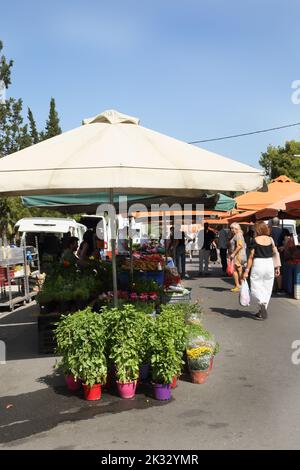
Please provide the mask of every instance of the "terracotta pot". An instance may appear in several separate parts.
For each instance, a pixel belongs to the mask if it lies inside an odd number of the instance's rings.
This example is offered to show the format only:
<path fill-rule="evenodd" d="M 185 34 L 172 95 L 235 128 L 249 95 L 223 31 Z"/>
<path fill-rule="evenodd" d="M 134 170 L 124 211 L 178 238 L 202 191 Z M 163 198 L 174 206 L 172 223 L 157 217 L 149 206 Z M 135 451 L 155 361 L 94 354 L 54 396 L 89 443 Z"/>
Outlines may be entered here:
<path fill-rule="evenodd" d="M 190 372 L 192 380 L 193 383 L 200 384 L 204 384 L 206 381 L 209 374 L 209 369 L 205 370 L 191 370 Z"/>

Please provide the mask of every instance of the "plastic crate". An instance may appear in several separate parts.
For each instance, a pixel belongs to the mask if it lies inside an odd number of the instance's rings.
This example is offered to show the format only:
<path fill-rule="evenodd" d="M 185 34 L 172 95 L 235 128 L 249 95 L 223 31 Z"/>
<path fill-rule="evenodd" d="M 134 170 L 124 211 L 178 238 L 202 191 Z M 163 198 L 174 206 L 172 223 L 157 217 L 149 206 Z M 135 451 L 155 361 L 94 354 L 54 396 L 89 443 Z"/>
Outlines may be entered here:
<path fill-rule="evenodd" d="M 168 303 L 172 304 L 173 303 L 186 303 L 190 302 L 192 297 L 191 296 L 192 289 L 190 288 L 185 288 L 190 292 L 184 295 L 180 295 L 175 292 L 171 294 L 166 293 L 162 296 L 162 300 L 164 304 Z"/>
<path fill-rule="evenodd" d="M 136 278 L 142 280 L 151 280 L 149 279 L 156 281 L 158 285 L 162 286 L 164 282 L 164 271 L 162 270 L 160 271 L 134 271 L 134 278 Z M 130 273 L 126 271 L 122 271 L 118 273 L 118 279 L 121 286 L 125 288 L 128 287 L 129 283 Z"/>

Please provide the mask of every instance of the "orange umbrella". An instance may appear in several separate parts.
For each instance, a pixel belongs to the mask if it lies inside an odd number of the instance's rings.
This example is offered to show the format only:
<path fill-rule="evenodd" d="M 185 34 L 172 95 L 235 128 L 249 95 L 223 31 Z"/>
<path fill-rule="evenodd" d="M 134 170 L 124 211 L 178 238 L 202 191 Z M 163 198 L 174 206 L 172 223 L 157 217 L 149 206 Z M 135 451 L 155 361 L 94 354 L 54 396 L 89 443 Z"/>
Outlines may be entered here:
<path fill-rule="evenodd" d="M 256 212 L 256 219 L 259 220 L 264 219 L 268 219 L 280 215 L 281 218 L 297 218 L 300 213 L 300 191 L 288 196 L 265 208 Z"/>
<path fill-rule="evenodd" d="M 283 174 L 271 182 L 268 186 L 268 191 L 264 192 L 257 191 L 253 192 L 249 192 L 235 198 L 237 205 L 237 209 L 242 210 L 251 211 L 255 211 L 266 208 L 291 195 L 300 192 L 300 184 L 293 181 Z"/>
<path fill-rule="evenodd" d="M 249 222 L 255 220 L 256 211 L 252 210 L 253 211 L 247 211 L 233 216 L 228 218 L 228 222 L 231 224 L 232 223 L 238 223 Z"/>

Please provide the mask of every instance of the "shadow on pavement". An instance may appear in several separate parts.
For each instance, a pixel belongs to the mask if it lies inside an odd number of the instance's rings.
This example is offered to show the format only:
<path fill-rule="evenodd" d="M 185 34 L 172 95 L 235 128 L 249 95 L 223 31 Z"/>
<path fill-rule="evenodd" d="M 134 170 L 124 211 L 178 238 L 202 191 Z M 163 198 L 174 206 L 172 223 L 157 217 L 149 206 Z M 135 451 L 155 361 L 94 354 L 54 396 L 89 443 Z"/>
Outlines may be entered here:
<path fill-rule="evenodd" d="M 219 313 L 225 316 L 232 318 L 241 318 L 243 317 L 251 319 L 257 321 L 255 315 L 249 312 L 241 310 L 233 309 L 220 308 L 220 307 L 217 308 L 211 307 L 211 311 L 217 313 Z"/>
<path fill-rule="evenodd" d="M 199 287 L 206 290 L 206 289 L 208 290 L 212 290 L 218 292 L 228 292 L 228 288 L 217 287 L 209 286 L 202 286 L 200 285 Z"/>
<path fill-rule="evenodd" d="M 37 381 L 45 383 L 51 383 L 53 386 L 32 392 L 16 395 L 18 396 L 6 396 L 0 398 L 0 412 L 1 416 L 0 435 L 0 443 L 9 443 L 17 440 L 29 438 L 30 436 L 51 430 L 58 425 L 67 422 L 75 422 L 90 419 L 108 413 L 114 414 L 135 409 L 146 409 L 156 406 L 164 406 L 173 401 L 172 397 L 170 401 L 159 401 L 152 398 L 150 392 L 150 385 L 145 386 L 143 385 L 133 399 L 120 399 L 112 389 L 112 394 L 104 392 L 100 400 L 96 401 L 87 401 L 83 399 L 83 394 L 82 390 L 75 393 L 69 392 L 63 382 L 63 377 L 54 375 L 41 378 Z"/>

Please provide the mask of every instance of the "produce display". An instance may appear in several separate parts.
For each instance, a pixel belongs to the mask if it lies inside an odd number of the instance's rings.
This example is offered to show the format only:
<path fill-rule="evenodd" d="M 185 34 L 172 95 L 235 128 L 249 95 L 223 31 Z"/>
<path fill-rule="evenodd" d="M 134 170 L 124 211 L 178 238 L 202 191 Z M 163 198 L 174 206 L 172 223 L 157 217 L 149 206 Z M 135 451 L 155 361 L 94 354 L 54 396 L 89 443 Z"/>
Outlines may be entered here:
<path fill-rule="evenodd" d="M 165 258 L 159 254 L 140 254 L 135 252 L 133 255 L 133 270 L 149 271 L 153 271 L 162 270 L 165 265 Z M 130 270 L 130 259 L 125 259 L 121 267 L 122 270 Z"/>
<path fill-rule="evenodd" d="M 111 270 L 109 264 L 97 261 L 92 263 L 81 270 L 73 266 L 58 263 L 53 265 L 50 273 L 48 273 L 36 299 L 41 306 L 52 304 L 51 309 L 63 311 L 66 310 L 73 310 L 79 307 L 78 303 L 88 304 L 92 299 L 96 299 L 99 294 L 111 288 L 112 284 L 111 279 Z M 55 306 L 54 304 L 60 304 Z"/>

